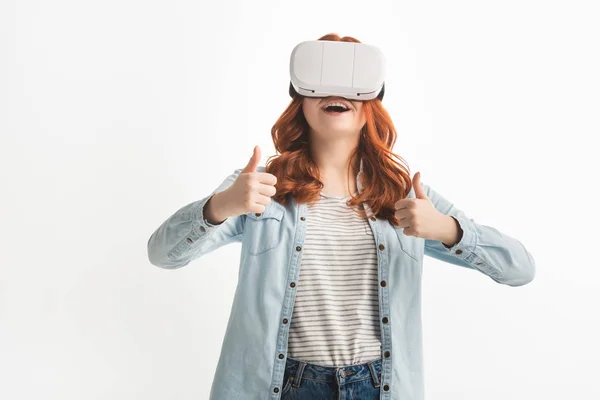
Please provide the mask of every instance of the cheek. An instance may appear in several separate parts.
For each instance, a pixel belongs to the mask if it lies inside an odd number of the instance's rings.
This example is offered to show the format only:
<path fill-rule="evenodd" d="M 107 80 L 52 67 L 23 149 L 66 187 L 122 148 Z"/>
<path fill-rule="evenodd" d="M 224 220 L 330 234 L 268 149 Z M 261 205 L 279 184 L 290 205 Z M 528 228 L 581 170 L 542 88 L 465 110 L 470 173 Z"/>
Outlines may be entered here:
<path fill-rule="evenodd" d="M 307 118 L 309 118 L 315 115 L 318 111 L 318 108 L 317 110 L 316 105 L 310 103 L 305 100 L 305 101 L 302 108 L 304 113 Z"/>
<path fill-rule="evenodd" d="M 312 121 L 314 116 L 314 112 L 312 108 L 310 107 L 304 107 L 303 110 L 304 115 L 307 121 Z"/>
<path fill-rule="evenodd" d="M 358 108 L 357 112 L 359 116 L 359 119 L 363 124 L 366 123 L 366 116 L 365 114 L 361 106 L 361 108 Z"/>

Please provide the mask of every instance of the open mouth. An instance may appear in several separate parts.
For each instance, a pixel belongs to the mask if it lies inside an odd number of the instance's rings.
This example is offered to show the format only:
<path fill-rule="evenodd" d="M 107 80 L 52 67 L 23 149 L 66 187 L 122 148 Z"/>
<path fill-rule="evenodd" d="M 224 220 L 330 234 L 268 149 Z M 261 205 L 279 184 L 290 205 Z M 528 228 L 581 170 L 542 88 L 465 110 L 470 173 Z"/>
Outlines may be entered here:
<path fill-rule="evenodd" d="M 341 114 L 349 111 L 349 109 L 343 106 L 339 105 L 330 105 L 323 108 L 323 109 L 326 113 L 335 114 Z"/>

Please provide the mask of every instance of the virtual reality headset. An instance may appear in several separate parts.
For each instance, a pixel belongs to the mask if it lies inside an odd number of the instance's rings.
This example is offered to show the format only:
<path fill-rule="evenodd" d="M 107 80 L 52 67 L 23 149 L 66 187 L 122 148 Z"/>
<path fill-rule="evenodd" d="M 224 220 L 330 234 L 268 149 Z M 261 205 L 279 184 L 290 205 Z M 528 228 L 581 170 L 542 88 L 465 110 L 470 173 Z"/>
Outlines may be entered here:
<path fill-rule="evenodd" d="M 382 101 L 385 89 L 386 62 L 383 53 L 375 46 L 362 43 L 335 41 L 316 40 L 302 42 L 295 46 L 290 57 L 290 79 L 289 93 L 292 98 L 298 94 L 308 97 L 318 97 L 339 96 L 350 100 L 359 101 L 371 100 L 377 98 Z"/>

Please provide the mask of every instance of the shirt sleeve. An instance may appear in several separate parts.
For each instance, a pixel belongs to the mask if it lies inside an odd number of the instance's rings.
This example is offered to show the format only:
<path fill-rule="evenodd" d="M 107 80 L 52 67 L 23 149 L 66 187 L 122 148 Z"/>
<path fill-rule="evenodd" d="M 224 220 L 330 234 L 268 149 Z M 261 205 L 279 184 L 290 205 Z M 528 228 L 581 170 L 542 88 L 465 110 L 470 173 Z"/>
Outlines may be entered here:
<path fill-rule="evenodd" d="M 535 260 L 519 240 L 506 234 L 491 226 L 478 223 L 468 216 L 451 202 L 426 184 L 420 182 L 425 192 L 437 210 L 446 215 L 453 217 L 458 223 L 463 232 L 461 239 L 452 246 L 448 247 L 438 240 L 425 240 L 425 255 L 456 265 L 480 271 L 497 282 L 511 286 L 519 286 L 524 285 L 532 281 L 535 275 Z"/>
<path fill-rule="evenodd" d="M 231 216 L 219 224 L 212 224 L 207 221 L 204 215 L 204 207 L 213 195 L 226 189 L 236 180 L 242 169 L 238 169 L 223 180 L 221 184 L 205 197 L 182 207 L 165 220 L 151 235 L 147 244 L 148 257 L 151 264 L 168 269 L 174 269 L 182 267 L 194 260 L 222 246 L 235 241 L 241 241 L 246 215 Z"/>

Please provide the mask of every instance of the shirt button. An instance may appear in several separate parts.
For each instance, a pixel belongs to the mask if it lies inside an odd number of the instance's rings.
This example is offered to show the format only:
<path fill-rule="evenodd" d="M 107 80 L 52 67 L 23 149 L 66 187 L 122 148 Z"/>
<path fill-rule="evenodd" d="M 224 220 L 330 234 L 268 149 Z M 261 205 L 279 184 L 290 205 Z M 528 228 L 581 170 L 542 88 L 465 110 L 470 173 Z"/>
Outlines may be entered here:
<path fill-rule="evenodd" d="M 301 246 L 297 246 L 296 249 L 297 251 L 301 251 L 302 247 Z"/>
<path fill-rule="evenodd" d="M 274 388 L 274 393 L 278 393 L 279 392 L 279 388 L 277 387 Z"/>
<path fill-rule="evenodd" d="M 383 387 L 384 391 L 389 391 L 389 385 L 384 385 Z"/>
<path fill-rule="evenodd" d="M 257 217 L 261 215 L 261 213 L 255 213 L 255 214 Z"/>
<path fill-rule="evenodd" d="M 200 229 L 201 232 L 205 232 L 206 228 L 203 226 L 201 226 Z"/>
<path fill-rule="evenodd" d="M 293 289 L 296 285 L 295 284 L 295 283 L 296 282 L 291 282 L 290 285 Z"/>
<path fill-rule="evenodd" d="M 299 218 L 303 221 L 305 220 L 305 217 L 303 216 Z"/>
<path fill-rule="evenodd" d="M 278 354 L 279 359 L 283 359 L 284 357 L 284 355 L 280 353 L 279 356 Z"/>
<path fill-rule="evenodd" d="M 374 217 L 371 218 L 372 221 L 376 221 L 376 218 Z"/>
<path fill-rule="evenodd" d="M 386 247 L 382 244 L 380 244 L 379 247 L 380 250 L 384 250 L 385 248 Z"/>
<path fill-rule="evenodd" d="M 286 318 L 284 318 L 283 321 L 284 324 L 287 324 L 288 323 L 288 319 Z"/>
<path fill-rule="evenodd" d="M 384 281 L 380 281 L 382 282 L 380 283 L 382 287 L 385 287 L 387 284 L 385 280 Z"/>
<path fill-rule="evenodd" d="M 461 249 L 457 249 L 459 250 L 456 250 L 456 254 L 462 254 L 462 250 Z"/>
<path fill-rule="evenodd" d="M 389 321 L 387 317 L 384 317 L 382 320 L 383 323 L 388 323 L 388 321 Z"/>
<path fill-rule="evenodd" d="M 384 354 L 385 357 L 388 358 L 390 357 L 390 352 L 388 351 L 387 350 Z"/>

